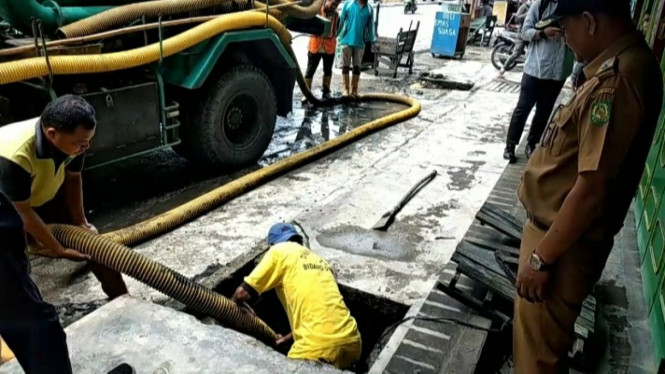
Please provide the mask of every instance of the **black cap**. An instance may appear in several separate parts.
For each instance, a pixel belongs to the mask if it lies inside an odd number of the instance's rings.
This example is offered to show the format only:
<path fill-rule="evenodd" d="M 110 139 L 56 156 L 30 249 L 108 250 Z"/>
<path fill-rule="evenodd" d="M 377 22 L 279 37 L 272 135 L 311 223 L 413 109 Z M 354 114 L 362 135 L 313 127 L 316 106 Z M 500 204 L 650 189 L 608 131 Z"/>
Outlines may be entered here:
<path fill-rule="evenodd" d="M 556 7 L 553 13 L 547 18 L 536 23 L 535 28 L 541 30 L 556 24 L 559 21 L 565 17 L 578 15 L 587 12 L 595 14 L 601 13 L 621 17 L 630 17 L 630 0 L 555 0 Z"/>

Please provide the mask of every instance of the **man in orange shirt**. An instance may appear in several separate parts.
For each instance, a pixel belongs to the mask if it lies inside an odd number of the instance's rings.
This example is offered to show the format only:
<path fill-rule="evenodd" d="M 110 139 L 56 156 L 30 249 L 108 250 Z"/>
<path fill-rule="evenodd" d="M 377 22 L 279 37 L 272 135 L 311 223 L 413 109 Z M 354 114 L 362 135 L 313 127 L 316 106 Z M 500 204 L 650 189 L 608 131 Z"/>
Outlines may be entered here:
<path fill-rule="evenodd" d="M 330 86 L 335 53 L 337 45 L 336 35 L 339 22 L 339 17 L 336 9 L 339 4 L 339 0 L 326 0 L 320 11 L 320 15 L 331 21 L 331 26 L 328 34 L 321 36 L 311 35 L 308 47 L 308 60 L 305 78 L 306 85 L 311 89 L 312 85 L 312 80 L 320 61 L 323 60 L 324 75 L 323 80 L 322 97 L 326 100 L 330 98 Z M 307 100 L 303 98 L 303 103 Z"/>

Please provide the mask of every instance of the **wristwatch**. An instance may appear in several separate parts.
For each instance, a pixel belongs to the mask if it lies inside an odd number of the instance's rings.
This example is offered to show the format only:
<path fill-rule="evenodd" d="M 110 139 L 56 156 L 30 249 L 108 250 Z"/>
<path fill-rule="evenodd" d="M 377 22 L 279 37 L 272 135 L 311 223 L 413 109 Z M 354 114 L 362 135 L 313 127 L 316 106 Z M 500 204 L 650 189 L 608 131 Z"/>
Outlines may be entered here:
<path fill-rule="evenodd" d="M 552 266 L 552 265 L 547 263 L 543 261 L 541 257 L 536 254 L 536 250 L 534 249 L 529 259 L 529 265 L 532 270 L 545 272 L 550 270 Z"/>
<path fill-rule="evenodd" d="M 546 39 L 547 37 L 547 35 L 544 30 L 540 30 L 539 33 L 539 38 L 542 39 Z"/>

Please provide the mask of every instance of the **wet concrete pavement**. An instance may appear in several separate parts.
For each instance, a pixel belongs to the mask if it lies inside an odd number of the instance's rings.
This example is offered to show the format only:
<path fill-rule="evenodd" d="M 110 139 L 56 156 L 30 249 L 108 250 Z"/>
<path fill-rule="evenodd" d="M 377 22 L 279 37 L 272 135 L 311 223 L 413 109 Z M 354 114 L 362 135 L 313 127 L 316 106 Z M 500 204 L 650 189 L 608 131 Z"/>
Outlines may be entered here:
<path fill-rule="evenodd" d="M 113 301 L 80 322 L 67 328 L 68 343 L 74 374 L 98 374 L 107 373 L 121 363 L 130 363 L 139 374 L 190 374 L 213 373 L 256 374 L 297 373 L 302 374 L 353 374 L 321 363 L 290 359 L 248 336 L 220 326 L 205 324 L 191 316 L 138 299 L 125 296 Z M 0 374 L 18 374 L 23 372 L 15 360 L 0 368 Z"/>
<path fill-rule="evenodd" d="M 287 117 L 278 117 L 272 141 L 261 160 L 256 165 L 229 174 L 203 169 L 180 157 L 172 150 L 159 151 L 100 169 L 94 169 L 84 174 L 85 192 L 85 204 L 88 217 L 102 233 L 139 222 L 166 211 L 245 174 L 336 137 L 372 120 L 398 111 L 406 107 L 402 105 L 383 102 L 370 102 L 356 103 L 352 105 L 318 109 L 310 106 L 302 107 L 297 101 L 293 112 Z"/>
<path fill-rule="evenodd" d="M 424 105 L 421 114 L 416 118 L 374 134 L 320 160 L 286 175 L 235 200 L 171 233 L 139 246 L 136 250 L 190 277 L 205 281 L 237 264 L 237 259 L 260 247 L 270 225 L 279 221 L 297 221 L 309 236 L 312 248 L 331 262 L 343 284 L 409 305 L 427 293 L 504 167 L 501 153 L 505 131 L 517 94 L 482 89 L 497 75 L 488 60 L 489 49 L 469 48 L 466 61 L 435 59 L 427 54 L 417 55 L 414 74 L 410 76 L 401 70 L 397 80 L 363 74 L 361 84 L 362 92 L 392 92 L 416 97 Z M 86 176 L 86 199 L 94 222 L 104 231 L 145 219 L 220 185 L 248 170 L 228 176 L 217 176 L 198 170 L 170 152 L 161 152 L 111 168 L 92 172 Z M 299 106 L 300 93 L 295 93 L 296 109 L 289 118 L 278 123 L 275 140 L 260 163 L 267 163 L 324 140 L 357 125 L 399 108 L 382 103 L 363 104 L 360 108 L 328 110 L 328 131 L 321 125 L 323 112 L 313 111 L 310 118 Z M 85 271 L 73 272 L 81 265 L 39 258 L 33 262 L 33 274 L 47 299 L 59 306 L 65 323 L 69 324 L 106 301 L 95 278 Z M 368 230 L 384 212 L 390 209 L 414 183 L 435 168 L 440 174 L 406 206 L 388 232 L 382 235 Z M 426 88 L 417 82 L 417 73 L 441 68 L 452 76 L 476 82 L 472 91 L 457 91 Z M 131 294 L 162 303 L 168 301 L 166 297 L 131 279 L 127 279 Z M 339 71 L 335 70 L 334 85 L 339 88 Z"/>

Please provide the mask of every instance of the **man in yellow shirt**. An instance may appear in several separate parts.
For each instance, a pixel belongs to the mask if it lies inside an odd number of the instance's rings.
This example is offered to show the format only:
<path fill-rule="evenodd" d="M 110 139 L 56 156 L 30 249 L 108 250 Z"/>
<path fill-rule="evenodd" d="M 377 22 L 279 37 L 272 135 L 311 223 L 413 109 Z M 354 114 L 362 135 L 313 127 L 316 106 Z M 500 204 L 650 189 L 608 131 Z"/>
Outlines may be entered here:
<path fill-rule="evenodd" d="M 332 269 L 326 261 L 315 253 L 302 245 L 302 238 L 291 224 L 282 223 L 273 225 L 268 234 L 268 242 L 271 247 L 257 266 L 236 290 L 232 300 L 240 304 L 274 288 L 287 314 L 292 332 L 276 341 L 276 346 L 293 338 L 294 343 L 288 354 L 288 358 L 311 360 L 329 363 L 341 369 L 347 369 L 359 360 L 362 346 L 361 337 L 355 320 L 351 315 L 341 295 Z"/>
<path fill-rule="evenodd" d="M 82 171 L 86 152 L 95 133 L 96 123 L 95 109 L 83 98 L 73 95 L 64 95 L 49 102 L 39 119 L 30 119 L 0 127 L 0 188 L 12 202 L 21 217 L 28 236 L 28 244 L 31 251 L 43 256 L 81 261 L 90 259 L 76 251 L 63 247 L 53 236 L 45 224 L 54 223 L 72 224 L 95 232 L 98 231 L 87 221 L 83 206 Z M 120 273 L 94 262 L 89 262 L 90 269 L 100 282 L 103 290 L 111 300 L 128 292 Z"/>

